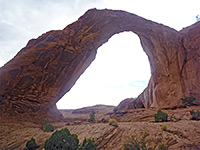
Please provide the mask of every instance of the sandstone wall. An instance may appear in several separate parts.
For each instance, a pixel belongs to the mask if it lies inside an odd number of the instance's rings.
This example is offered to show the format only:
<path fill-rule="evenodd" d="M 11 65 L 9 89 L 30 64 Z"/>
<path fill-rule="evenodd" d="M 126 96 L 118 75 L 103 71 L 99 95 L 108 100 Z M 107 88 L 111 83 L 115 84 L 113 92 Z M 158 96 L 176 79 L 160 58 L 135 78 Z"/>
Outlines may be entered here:
<path fill-rule="evenodd" d="M 127 12 L 116 10 L 100 10 L 92 9 L 87 12 L 75 22 L 69 25 L 64 30 L 51 31 L 46 33 L 35 39 L 30 40 L 26 46 L 11 60 L 0 69 L 0 116 L 9 118 L 12 120 L 19 118 L 23 120 L 36 120 L 46 118 L 63 118 L 56 108 L 56 102 L 66 93 L 70 90 L 80 76 L 95 58 L 97 50 L 101 45 L 108 41 L 109 38 L 115 34 L 126 31 L 131 31 L 139 36 L 143 48 L 149 59 L 152 75 L 148 86 L 144 91 L 137 99 L 138 102 L 141 101 L 145 107 L 166 107 L 180 105 L 180 98 L 184 96 L 195 96 L 200 104 L 200 40 L 200 22 L 197 23 L 179 32 L 173 29 Z"/>

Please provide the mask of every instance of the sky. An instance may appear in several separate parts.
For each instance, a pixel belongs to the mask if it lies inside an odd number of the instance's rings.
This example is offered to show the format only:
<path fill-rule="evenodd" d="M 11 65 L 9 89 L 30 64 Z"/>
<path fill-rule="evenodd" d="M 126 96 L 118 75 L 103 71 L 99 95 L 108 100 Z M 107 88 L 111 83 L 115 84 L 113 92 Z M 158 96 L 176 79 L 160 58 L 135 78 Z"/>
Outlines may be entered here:
<path fill-rule="evenodd" d="M 196 17 L 200 12 L 200 0 L 170 0 L 166 1 L 162 0 L 94 0 L 0 0 L 0 67 L 2 66 L 17 54 L 27 43 L 31 39 L 36 38 L 47 31 L 54 30 L 58 30 L 62 29 L 71 23 L 75 21 L 89 9 L 93 8 L 102 9 L 106 8 L 109 9 L 124 10 L 138 15 L 145 18 L 168 26 L 177 30 L 179 30 L 196 22 Z M 148 59 L 141 47 L 139 39 L 136 34 L 129 32 L 125 32 L 113 36 L 109 41 L 100 47 L 95 60 L 78 80 L 72 89 L 56 104 L 59 109 L 72 109 L 99 104 L 114 105 L 118 105 L 124 98 L 136 97 L 144 90 L 148 83 L 150 76 L 150 68 Z"/>

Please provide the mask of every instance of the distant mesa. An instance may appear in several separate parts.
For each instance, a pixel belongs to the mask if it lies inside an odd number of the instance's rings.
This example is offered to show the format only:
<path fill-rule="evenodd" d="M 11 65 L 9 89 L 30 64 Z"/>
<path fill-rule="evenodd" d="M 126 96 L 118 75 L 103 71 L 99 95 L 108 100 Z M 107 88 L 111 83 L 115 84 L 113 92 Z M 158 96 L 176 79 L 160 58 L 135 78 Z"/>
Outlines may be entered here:
<path fill-rule="evenodd" d="M 141 107 L 160 107 L 170 107 L 182 104 L 180 98 L 186 96 L 192 96 L 196 98 L 198 103 L 200 103 L 200 26 L 200 22 L 198 22 L 178 32 L 178 31 L 168 27 L 127 12 L 118 10 L 110 10 L 106 9 L 102 10 L 92 9 L 89 10 L 75 22 L 69 25 L 62 30 L 52 31 L 46 33 L 35 39 L 30 40 L 26 46 L 12 59 L 0 69 L 0 113 L 1 119 L 4 118 L 11 121 L 24 120 L 38 122 L 47 118 L 54 120 L 62 119 L 62 114 L 56 109 L 56 103 L 72 88 L 76 81 L 95 58 L 98 48 L 114 35 L 126 31 L 131 31 L 139 36 L 143 49 L 147 55 L 150 63 L 151 71 L 151 77 L 147 87 L 136 99 L 138 105 L 134 108 Z"/>
<path fill-rule="evenodd" d="M 114 106 L 104 105 L 97 105 L 93 106 L 85 107 L 78 109 L 76 109 L 72 111 L 72 114 L 89 114 L 93 111 L 96 113 L 100 112 L 101 113 L 105 113 L 107 109 L 108 110 L 113 110 L 114 108 Z"/>

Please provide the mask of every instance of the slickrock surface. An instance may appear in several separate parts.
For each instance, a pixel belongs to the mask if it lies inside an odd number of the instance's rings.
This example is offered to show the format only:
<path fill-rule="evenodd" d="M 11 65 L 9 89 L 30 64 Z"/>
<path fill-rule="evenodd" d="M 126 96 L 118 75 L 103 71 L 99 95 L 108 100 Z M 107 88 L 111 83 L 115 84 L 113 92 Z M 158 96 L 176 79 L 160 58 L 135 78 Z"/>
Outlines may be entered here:
<path fill-rule="evenodd" d="M 95 117 L 97 122 L 93 123 L 89 123 L 81 120 L 88 117 L 89 117 L 89 113 L 86 113 L 84 118 L 83 114 L 74 114 L 70 116 L 67 110 L 67 120 L 71 120 L 71 122 L 54 122 L 53 124 L 57 130 L 67 127 L 71 133 L 77 134 L 79 138 L 81 143 L 85 137 L 88 138 L 94 138 L 95 141 L 99 150 L 122 150 L 123 145 L 127 138 L 131 136 L 135 136 L 140 139 L 144 132 L 146 132 L 150 134 L 147 139 L 153 139 L 151 146 L 157 145 L 157 149 L 160 144 L 165 144 L 169 150 L 200 150 L 200 127 L 200 121 L 190 120 L 191 116 L 189 112 L 191 110 L 195 111 L 200 110 L 200 106 L 193 106 L 191 107 L 175 109 L 163 109 L 162 111 L 169 115 L 169 122 L 160 122 L 156 123 L 153 116 L 156 112 L 158 110 L 154 108 L 144 109 L 137 109 L 129 111 L 126 113 L 113 114 L 109 116 L 111 118 L 117 119 L 118 123 L 118 127 L 116 128 L 112 126 L 107 122 L 99 122 L 102 117 L 109 117 L 105 114 L 102 116 L 102 114 L 107 111 L 102 110 L 95 114 Z M 36 142 L 39 147 L 38 150 L 42 150 L 44 146 L 45 141 L 50 137 L 52 133 L 43 132 L 40 124 L 36 124 L 28 122 L 24 122 L 22 123 L 2 123 L 0 130 L 0 149 L 12 149 L 23 150 L 27 141 L 31 139 L 32 137 L 35 138 Z M 162 125 L 166 125 L 168 127 L 166 132 L 161 129 Z M 72 122 L 73 118 L 76 118 L 76 121 Z M 64 109 L 61 113 L 65 114 Z M 72 116 L 72 119 L 68 118 Z M 73 115 L 77 115 L 76 117 Z"/>
<path fill-rule="evenodd" d="M 69 25 L 64 30 L 51 31 L 46 33 L 35 39 L 30 40 L 26 46 L 11 60 L 0 69 L 0 114 L 1 118 L 6 118 L 6 121 L 26 120 L 35 122 L 46 118 L 60 120 L 62 116 L 56 108 L 56 102 L 66 93 L 70 90 L 80 76 L 95 58 L 98 49 L 103 43 L 107 42 L 109 38 L 115 34 L 126 31 L 131 31 L 139 36 L 143 48 L 149 59 L 151 70 L 151 78 L 148 86 L 144 91 L 137 99 L 139 101 L 143 103 L 144 107 L 170 107 L 180 105 L 181 101 L 180 98 L 186 96 L 195 96 L 199 104 L 200 102 L 200 21 L 195 24 L 180 31 L 179 32 L 171 28 L 140 17 L 136 15 L 123 11 L 115 10 L 102 10 L 92 9 L 87 12 L 75 22 Z"/>
<path fill-rule="evenodd" d="M 113 113 L 114 106 L 102 105 L 96 105 L 94 106 L 86 107 L 78 109 L 72 110 L 60 110 L 60 112 L 61 112 L 63 116 L 65 121 L 69 122 L 71 125 L 71 122 L 73 122 L 72 124 L 78 124 L 76 123 L 80 124 L 82 121 L 86 121 L 88 120 L 91 113 L 93 110 L 95 113 L 95 117 L 98 122 L 102 120 L 102 117 L 103 119 L 108 121 L 109 119 L 109 114 L 112 113 Z"/>

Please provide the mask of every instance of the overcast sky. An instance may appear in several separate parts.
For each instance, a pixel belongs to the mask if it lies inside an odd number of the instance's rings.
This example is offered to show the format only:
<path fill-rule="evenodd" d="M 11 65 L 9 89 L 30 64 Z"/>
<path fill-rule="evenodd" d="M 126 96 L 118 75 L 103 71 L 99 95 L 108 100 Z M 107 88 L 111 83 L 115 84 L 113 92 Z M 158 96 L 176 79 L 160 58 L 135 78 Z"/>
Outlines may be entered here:
<path fill-rule="evenodd" d="M 103 9 L 103 8 L 124 10 L 154 21 L 164 24 L 178 30 L 188 26 L 196 22 L 196 17 L 200 12 L 200 0 L 169 0 L 167 1 L 161 0 L 93 0 L 0 0 L 0 67 L 15 56 L 17 52 L 27 44 L 28 40 L 35 38 L 48 31 L 62 29 L 69 24 L 75 21 L 89 9 L 92 8 L 96 8 Z M 142 49 L 137 35 L 127 32 L 113 36 L 108 42 L 98 49 L 98 53 L 96 59 L 79 79 L 69 93 L 68 93 L 58 102 L 57 107 L 60 108 L 78 108 L 97 104 L 118 105 L 121 100 L 131 97 L 137 97 L 144 89 L 147 85 L 150 77 L 150 72 L 149 63 L 146 55 Z"/>

